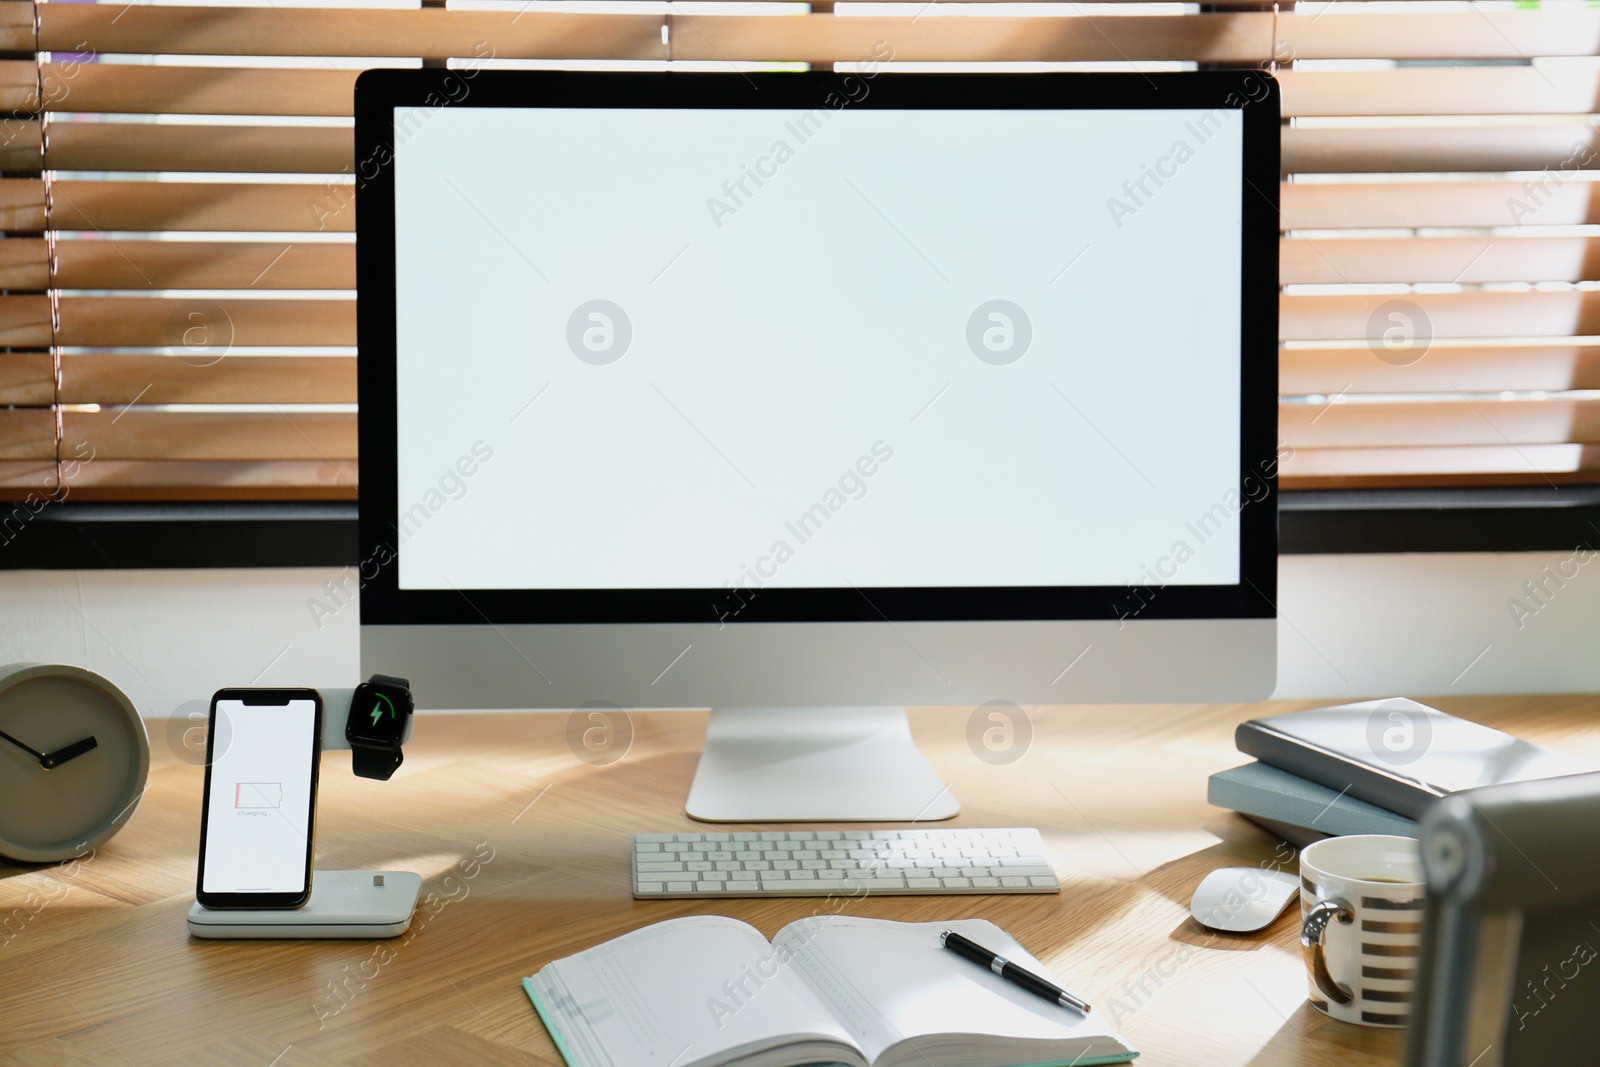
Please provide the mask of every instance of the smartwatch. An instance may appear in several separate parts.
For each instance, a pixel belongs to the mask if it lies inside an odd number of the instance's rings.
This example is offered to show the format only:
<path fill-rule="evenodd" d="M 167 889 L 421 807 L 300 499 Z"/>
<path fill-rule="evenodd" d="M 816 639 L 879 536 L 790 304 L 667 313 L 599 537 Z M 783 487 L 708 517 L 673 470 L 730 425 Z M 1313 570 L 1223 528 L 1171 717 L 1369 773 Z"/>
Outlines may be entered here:
<path fill-rule="evenodd" d="M 403 761 L 401 746 L 405 738 L 413 711 L 413 700 L 407 679 L 374 673 L 370 678 L 355 689 L 351 701 L 344 736 L 351 747 L 353 771 L 357 776 L 379 780 L 388 780 Z"/>

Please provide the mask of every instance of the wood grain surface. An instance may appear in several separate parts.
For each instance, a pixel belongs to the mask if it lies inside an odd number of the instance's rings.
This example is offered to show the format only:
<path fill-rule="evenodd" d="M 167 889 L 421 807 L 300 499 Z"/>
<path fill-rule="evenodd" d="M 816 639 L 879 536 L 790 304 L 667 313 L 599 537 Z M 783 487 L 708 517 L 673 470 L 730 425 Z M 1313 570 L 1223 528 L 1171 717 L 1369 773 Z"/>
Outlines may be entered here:
<path fill-rule="evenodd" d="M 0 866 L 0 1063 L 11 1065 L 233 1065 L 560 1064 L 559 1058 L 517 981 L 553 960 L 654 921 L 701 912 L 745 918 L 769 936 L 785 923 L 831 906 L 823 898 L 634 902 L 629 894 L 628 835 L 698 828 L 681 810 L 705 729 L 703 712 L 633 714 L 631 747 L 616 762 L 596 767 L 574 756 L 567 714 L 435 715 L 419 717 L 403 768 L 388 784 L 353 778 L 344 751 L 323 757 L 317 866 L 416 870 L 424 876 L 423 900 L 409 933 L 391 941 L 197 941 L 185 932 L 195 874 L 202 773 L 180 740 L 187 723 L 152 720 L 150 789 L 124 832 L 81 861 L 62 867 Z M 1240 817 L 1205 804 L 1206 775 L 1241 762 L 1231 731 L 1242 719 L 1311 705 L 1308 701 L 1267 705 L 1028 708 L 1032 737 L 1009 765 L 984 762 L 968 746 L 969 709 L 918 709 L 911 718 L 920 746 L 964 803 L 952 826 L 1038 826 L 1064 890 L 1053 897 L 876 897 L 840 903 L 846 913 L 917 921 L 980 915 L 1001 924 L 1120 1027 L 1148 1064 L 1356 1066 L 1397 1063 L 1401 1035 L 1327 1020 L 1307 1006 L 1295 919 L 1287 915 L 1259 936 L 1212 935 L 1187 917 L 1188 896 L 1205 873 L 1219 865 L 1295 865 L 1293 851 Z M 1600 698 L 1587 695 L 1424 700 L 1536 741 L 1600 756 Z"/>

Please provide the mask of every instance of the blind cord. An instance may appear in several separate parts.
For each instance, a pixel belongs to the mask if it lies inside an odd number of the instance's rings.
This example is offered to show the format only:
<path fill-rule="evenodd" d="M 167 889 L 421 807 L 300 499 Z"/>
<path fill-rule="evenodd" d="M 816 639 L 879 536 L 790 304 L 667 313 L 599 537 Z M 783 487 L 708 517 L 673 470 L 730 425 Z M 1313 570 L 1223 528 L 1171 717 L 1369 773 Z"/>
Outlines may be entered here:
<path fill-rule="evenodd" d="M 1275 0 L 1271 6 L 1272 17 L 1271 24 L 1271 38 L 1269 54 L 1268 73 L 1275 75 L 1278 69 L 1278 44 L 1279 40 L 1278 33 L 1279 3 Z"/>
<path fill-rule="evenodd" d="M 52 225 L 53 213 L 53 177 L 49 164 L 49 138 L 51 117 L 44 100 L 44 52 L 41 48 L 42 25 L 41 0 L 35 0 L 32 5 L 36 83 L 35 102 L 40 114 L 40 171 L 42 180 L 44 217 L 43 224 L 47 258 L 46 292 L 50 313 L 50 330 L 49 347 L 52 371 L 54 430 L 54 479 L 52 495 L 57 500 L 64 499 L 67 492 L 63 479 L 64 416 L 62 409 L 63 370 L 59 343 L 60 323 L 59 292 L 55 284 L 58 272 L 57 237 Z"/>

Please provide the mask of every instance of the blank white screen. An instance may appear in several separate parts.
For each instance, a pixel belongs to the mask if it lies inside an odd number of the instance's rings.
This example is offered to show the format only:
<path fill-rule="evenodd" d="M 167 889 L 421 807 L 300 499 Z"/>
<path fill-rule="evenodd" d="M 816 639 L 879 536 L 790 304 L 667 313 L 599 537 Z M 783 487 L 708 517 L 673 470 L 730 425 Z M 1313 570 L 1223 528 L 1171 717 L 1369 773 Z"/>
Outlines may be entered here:
<path fill-rule="evenodd" d="M 1231 111 L 817 111 L 808 122 L 782 111 L 450 108 L 397 115 L 396 178 L 400 584 L 402 588 L 716 588 L 749 582 L 789 587 L 1122 585 L 1187 545 L 1166 584 L 1237 583 L 1241 118 Z M 1020 359 L 1001 366 L 976 356 L 967 336 L 974 311 L 998 298 L 1023 309 L 1032 337 Z M 622 308 L 632 335 L 620 359 L 599 366 L 568 346 L 569 318 L 594 299 Z M 992 343 L 1004 345 L 1006 321 L 984 318 Z M 604 345 L 607 321 L 589 318 L 589 341 Z"/>

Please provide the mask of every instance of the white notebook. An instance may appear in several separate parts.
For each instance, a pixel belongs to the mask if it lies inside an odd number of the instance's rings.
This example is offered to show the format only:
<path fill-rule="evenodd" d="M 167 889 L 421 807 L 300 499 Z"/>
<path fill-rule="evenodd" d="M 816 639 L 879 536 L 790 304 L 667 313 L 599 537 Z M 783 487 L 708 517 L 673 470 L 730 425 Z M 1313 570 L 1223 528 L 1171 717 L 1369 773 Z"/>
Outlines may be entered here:
<path fill-rule="evenodd" d="M 652 925 L 548 965 L 522 984 L 570 1067 L 788 1067 L 832 1062 L 857 1067 L 996 1067 L 1099 1064 L 1129 1060 L 1138 1055 L 1096 1015 L 1086 1017 L 1033 996 L 940 946 L 939 933 L 952 929 L 1043 977 L 1051 974 L 998 926 L 980 919 L 918 924 L 838 916 L 813 916 L 785 926 L 769 942 L 752 926 L 730 918 L 698 915 Z"/>

